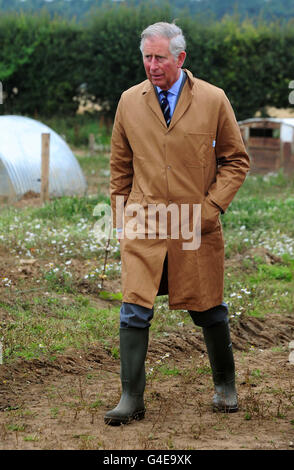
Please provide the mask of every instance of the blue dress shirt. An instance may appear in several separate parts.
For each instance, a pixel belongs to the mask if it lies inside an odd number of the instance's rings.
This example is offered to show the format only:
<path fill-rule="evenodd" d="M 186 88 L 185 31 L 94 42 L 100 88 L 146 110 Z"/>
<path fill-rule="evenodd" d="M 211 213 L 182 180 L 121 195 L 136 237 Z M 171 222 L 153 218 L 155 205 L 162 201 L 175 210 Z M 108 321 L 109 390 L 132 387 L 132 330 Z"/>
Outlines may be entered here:
<path fill-rule="evenodd" d="M 170 109 L 170 113 L 171 117 L 172 117 L 175 107 L 177 101 L 177 97 L 181 86 L 183 75 L 183 70 L 181 69 L 180 77 L 179 78 L 172 86 L 168 91 L 168 93 L 167 98 L 169 103 Z M 163 91 L 160 87 L 156 86 L 156 88 L 159 95 L 161 91 Z"/>

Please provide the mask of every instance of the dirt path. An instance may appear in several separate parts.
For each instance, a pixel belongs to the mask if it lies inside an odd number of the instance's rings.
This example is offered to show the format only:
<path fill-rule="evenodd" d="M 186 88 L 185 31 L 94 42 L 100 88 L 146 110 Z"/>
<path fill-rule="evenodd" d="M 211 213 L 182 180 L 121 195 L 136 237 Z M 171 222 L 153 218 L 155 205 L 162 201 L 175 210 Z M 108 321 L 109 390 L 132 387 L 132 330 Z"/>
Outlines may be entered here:
<path fill-rule="evenodd" d="M 293 376 L 294 366 L 288 362 L 288 343 L 294 336 L 294 321 L 292 317 L 273 315 L 266 322 L 252 318 L 232 326 L 232 339 L 234 344 L 240 407 L 240 412 L 228 415 L 211 412 L 212 385 L 207 356 L 200 330 L 186 327 L 159 340 L 151 337 L 146 368 L 148 373 L 146 396 L 147 410 L 145 420 L 114 428 L 105 425 L 103 419 L 106 410 L 115 405 L 120 395 L 119 360 L 112 357 L 108 351 L 98 346 L 85 353 L 70 352 L 53 362 L 36 360 L 16 363 L 12 366 L 2 365 L 0 369 L 0 449 L 74 449 L 79 450 L 106 449 L 118 450 L 137 449 L 204 449 L 208 450 L 237 449 L 294 449 L 294 385 Z"/>

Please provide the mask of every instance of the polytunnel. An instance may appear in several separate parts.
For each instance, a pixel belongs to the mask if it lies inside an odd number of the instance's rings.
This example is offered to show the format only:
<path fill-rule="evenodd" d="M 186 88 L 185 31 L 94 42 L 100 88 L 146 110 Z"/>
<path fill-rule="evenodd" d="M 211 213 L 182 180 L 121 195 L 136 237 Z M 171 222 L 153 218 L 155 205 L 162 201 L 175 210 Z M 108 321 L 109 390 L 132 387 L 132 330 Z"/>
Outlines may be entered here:
<path fill-rule="evenodd" d="M 0 200 L 11 201 L 19 199 L 28 192 L 40 193 L 41 189 L 41 171 L 42 133 L 50 133 L 49 169 L 49 196 L 54 197 L 80 195 L 85 194 L 87 187 L 85 178 L 78 162 L 68 145 L 57 133 L 43 123 L 27 117 L 12 115 L 4 115 L 0 117 Z"/>

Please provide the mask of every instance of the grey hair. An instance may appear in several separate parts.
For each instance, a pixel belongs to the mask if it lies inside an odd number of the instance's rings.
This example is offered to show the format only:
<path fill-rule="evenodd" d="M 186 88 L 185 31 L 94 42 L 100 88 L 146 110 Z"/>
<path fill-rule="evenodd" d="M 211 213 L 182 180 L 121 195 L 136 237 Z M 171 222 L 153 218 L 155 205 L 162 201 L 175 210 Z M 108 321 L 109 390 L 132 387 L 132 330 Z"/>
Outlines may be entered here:
<path fill-rule="evenodd" d="M 183 34 L 181 29 L 174 23 L 159 22 L 149 26 L 142 32 L 141 37 L 140 50 L 143 55 L 143 51 L 145 39 L 152 37 L 164 37 L 170 40 L 169 48 L 171 52 L 175 59 L 177 59 L 180 53 L 186 49 L 186 42 Z"/>

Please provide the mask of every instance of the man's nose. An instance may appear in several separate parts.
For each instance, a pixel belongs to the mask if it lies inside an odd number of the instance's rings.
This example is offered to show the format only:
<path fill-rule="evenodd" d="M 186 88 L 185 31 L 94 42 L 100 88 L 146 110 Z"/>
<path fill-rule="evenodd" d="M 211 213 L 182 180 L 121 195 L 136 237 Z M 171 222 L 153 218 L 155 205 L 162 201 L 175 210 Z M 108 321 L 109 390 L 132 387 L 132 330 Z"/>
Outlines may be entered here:
<path fill-rule="evenodd" d="M 151 60 L 150 66 L 150 70 L 156 70 L 158 66 L 158 62 L 154 56 Z"/>

